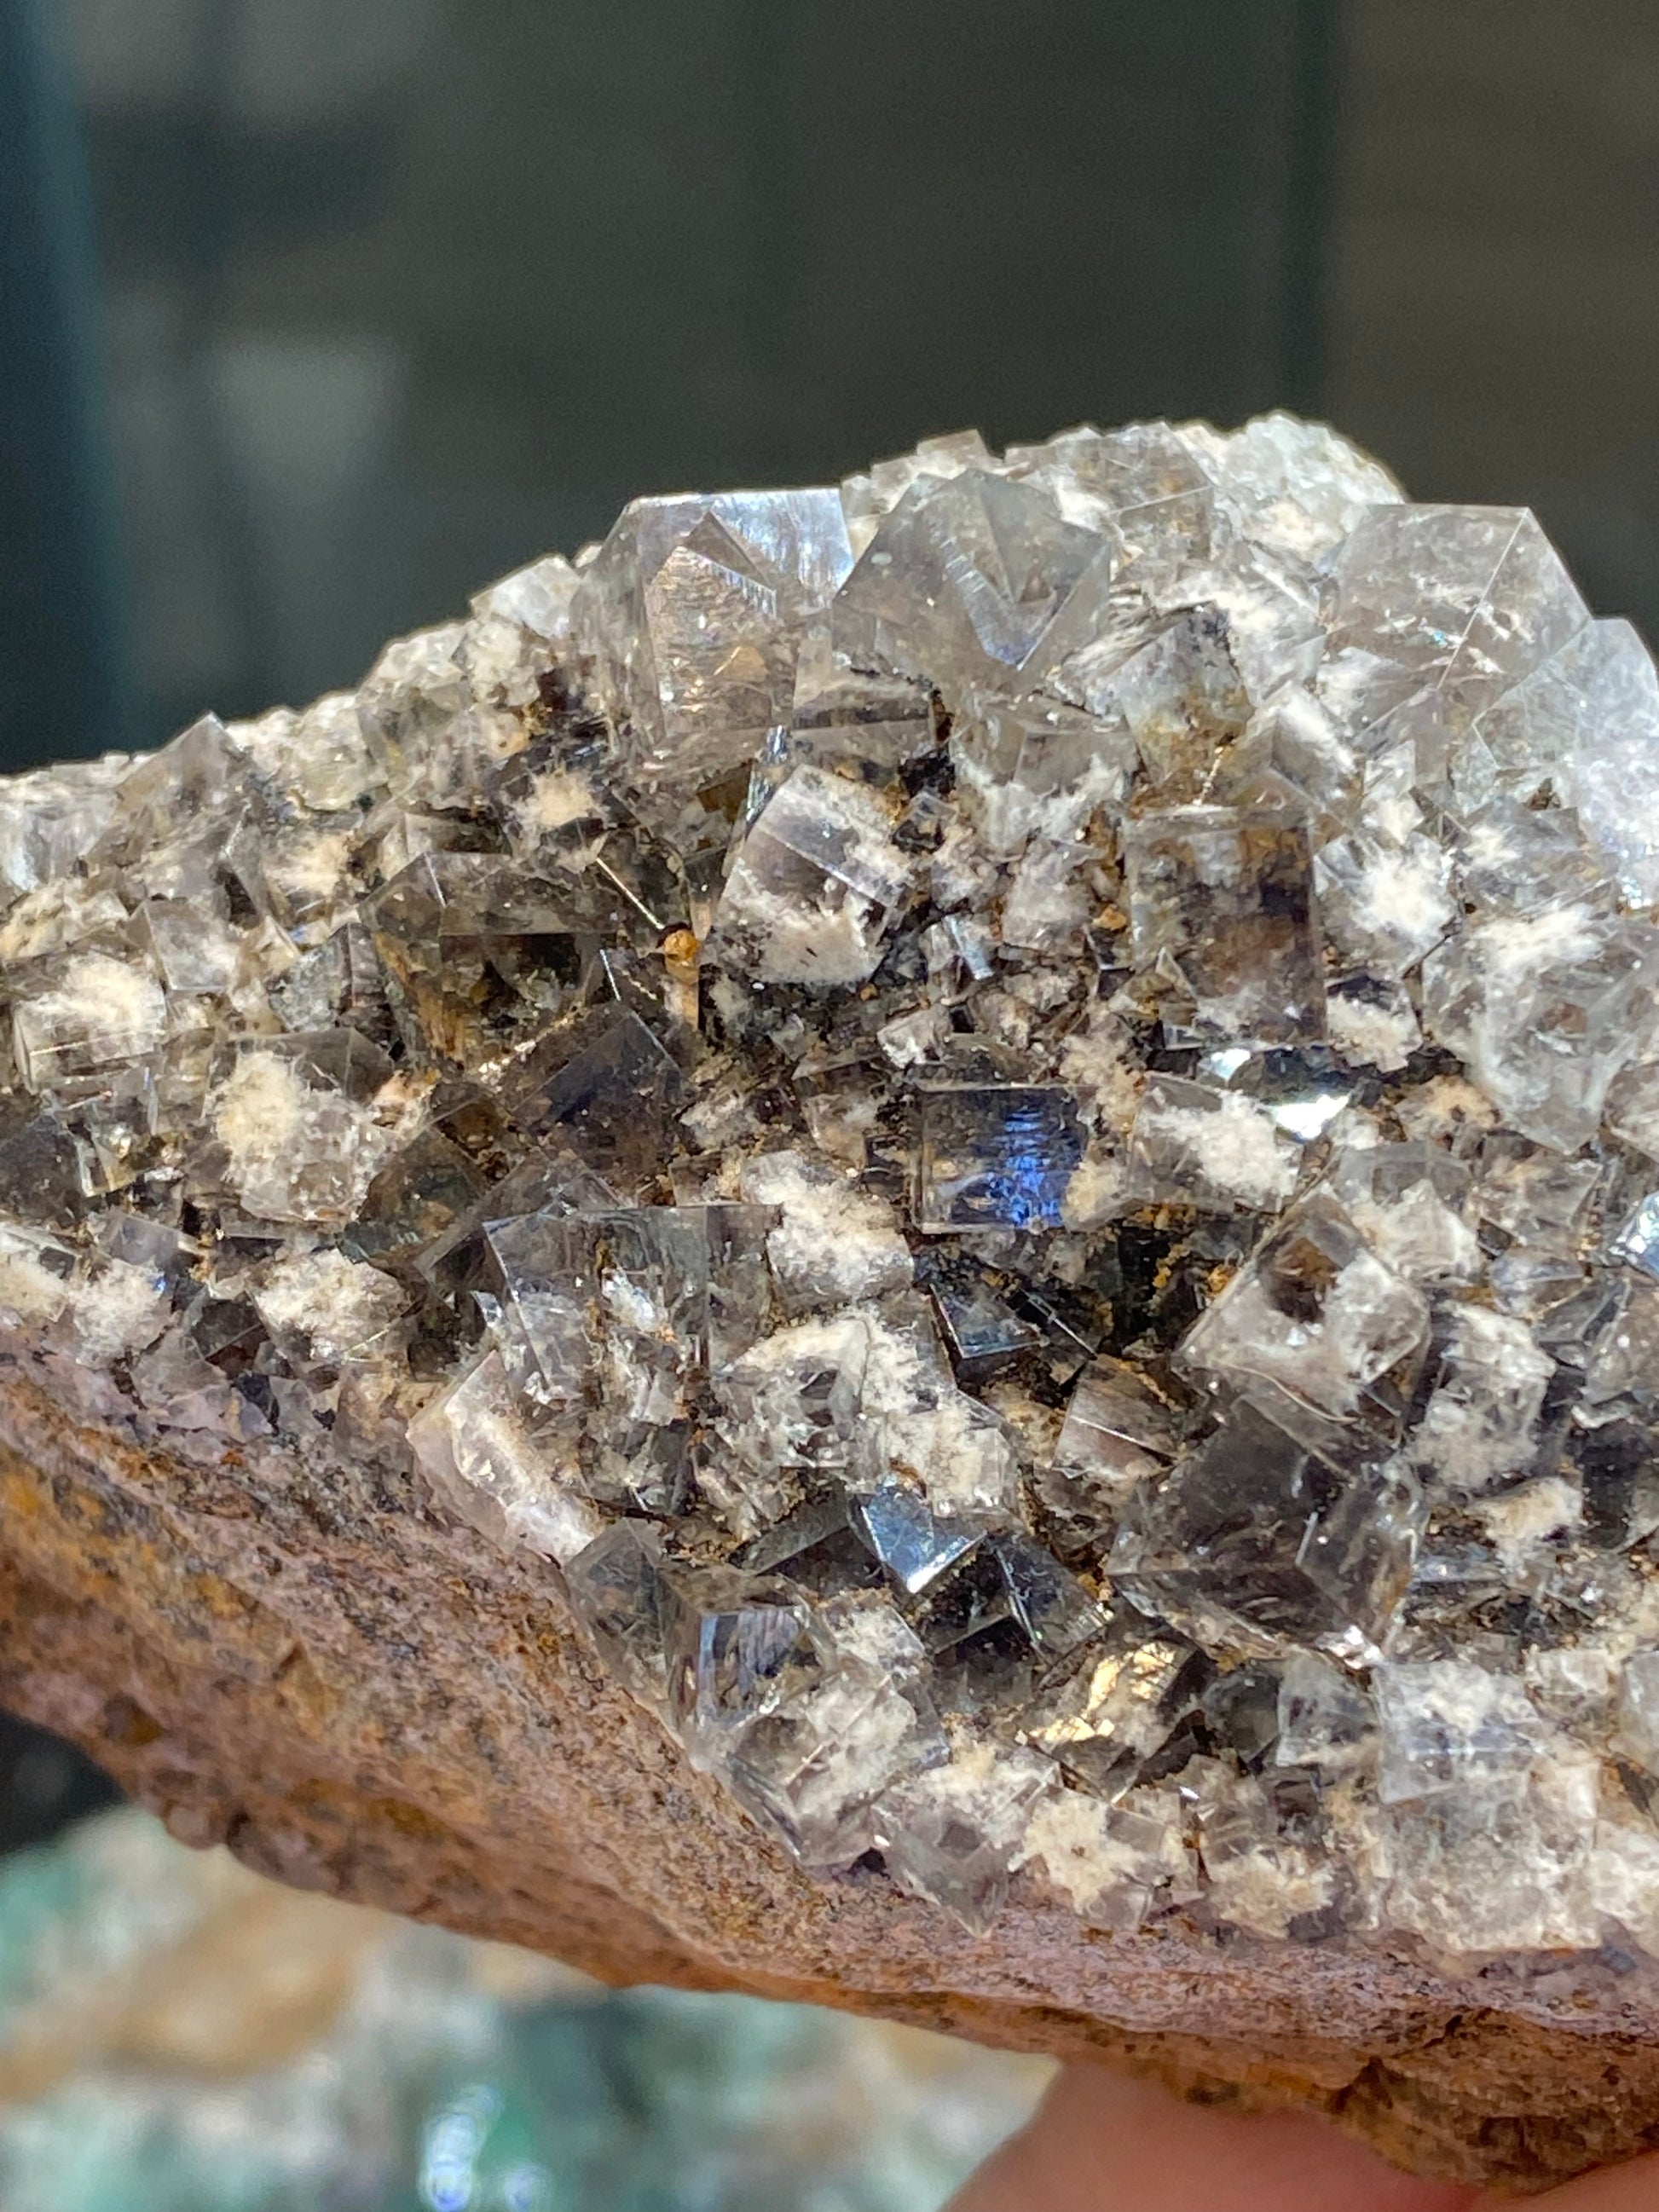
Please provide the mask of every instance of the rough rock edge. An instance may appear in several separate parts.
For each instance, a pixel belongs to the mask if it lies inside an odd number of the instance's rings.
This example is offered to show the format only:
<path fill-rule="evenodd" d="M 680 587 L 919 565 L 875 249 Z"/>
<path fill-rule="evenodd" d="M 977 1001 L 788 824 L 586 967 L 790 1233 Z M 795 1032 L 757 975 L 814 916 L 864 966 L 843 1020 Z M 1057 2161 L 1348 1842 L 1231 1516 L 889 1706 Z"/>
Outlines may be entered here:
<path fill-rule="evenodd" d="M 74 1425 L 31 1379 L 0 1380 L 0 1701 L 81 1742 L 186 1844 L 226 1844 L 246 1865 L 279 1880 L 557 1955 L 606 1980 L 735 1989 L 881 2014 L 1007 2047 L 1132 2066 L 1206 2104 L 1299 2106 L 1327 2113 L 1403 2167 L 1524 2193 L 1659 2144 L 1659 2019 L 1632 2016 L 1629 2033 L 1594 2032 L 1471 2004 L 1469 1989 L 1376 1960 L 1181 1935 L 1106 1937 L 1042 1902 L 1018 1897 L 983 1940 L 878 1879 L 809 1880 L 605 1678 L 567 1612 L 554 1571 L 504 1559 L 434 1511 L 419 1486 L 326 1497 L 301 1479 L 278 1488 L 246 1466 L 207 1472 Z"/>

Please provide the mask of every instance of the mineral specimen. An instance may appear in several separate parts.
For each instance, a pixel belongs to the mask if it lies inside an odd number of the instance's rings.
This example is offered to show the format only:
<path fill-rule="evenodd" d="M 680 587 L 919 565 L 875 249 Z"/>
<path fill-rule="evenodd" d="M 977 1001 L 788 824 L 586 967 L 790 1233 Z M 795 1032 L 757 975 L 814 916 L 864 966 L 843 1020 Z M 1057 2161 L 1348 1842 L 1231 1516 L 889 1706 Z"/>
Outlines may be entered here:
<path fill-rule="evenodd" d="M 637 501 L 602 545 L 504 580 L 459 622 L 389 647 L 356 696 L 227 727 L 208 717 L 153 758 L 15 778 L 0 796 L 0 959 L 12 1039 L 0 1125 L 0 1298 L 6 1362 L 97 1422 L 203 1468 L 276 1452 L 319 1486 L 376 1468 L 544 1565 L 617 1678 L 761 1830 L 827 1884 L 895 1883 L 983 1929 L 1011 1898 L 1041 1896 L 1108 1930 L 1170 1927 L 1443 1966 L 1607 1981 L 1659 1949 L 1659 678 L 1627 625 L 1595 622 L 1529 514 L 1407 503 L 1389 475 L 1328 431 L 1273 416 L 1235 433 L 1157 424 L 990 453 L 975 439 L 939 441 L 844 488 Z"/>

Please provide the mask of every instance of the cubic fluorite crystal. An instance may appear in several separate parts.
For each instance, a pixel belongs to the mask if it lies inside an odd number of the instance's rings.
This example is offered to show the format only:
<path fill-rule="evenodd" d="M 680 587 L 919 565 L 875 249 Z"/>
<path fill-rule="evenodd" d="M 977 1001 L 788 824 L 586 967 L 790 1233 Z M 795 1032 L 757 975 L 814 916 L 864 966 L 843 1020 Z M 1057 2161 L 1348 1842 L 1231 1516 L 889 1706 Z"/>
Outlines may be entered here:
<path fill-rule="evenodd" d="M 1659 1939 L 1659 676 L 1629 625 L 1594 620 L 1530 514 L 1408 503 L 1387 472 L 1328 430 L 1273 415 L 1234 433 L 1154 423 L 990 453 L 975 437 L 937 441 L 843 487 L 638 501 L 601 546 L 503 579 L 457 622 L 388 647 L 357 693 L 228 727 L 207 717 L 155 757 L 19 776 L 0 792 L 0 969 L 12 1019 L 0 1139 L 3 1354 L 101 1423 L 203 1464 L 270 1447 L 320 1486 L 348 1468 L 426 1476 L 434 1505 L 548 1563 L 602 1661 L 762 1828 L 823 1880 L 896 1881 L 981 1927 L 1024 1884 L 1110 1931 L 1174 1917 L 1267 1940 L 1616 1974 Z"/>

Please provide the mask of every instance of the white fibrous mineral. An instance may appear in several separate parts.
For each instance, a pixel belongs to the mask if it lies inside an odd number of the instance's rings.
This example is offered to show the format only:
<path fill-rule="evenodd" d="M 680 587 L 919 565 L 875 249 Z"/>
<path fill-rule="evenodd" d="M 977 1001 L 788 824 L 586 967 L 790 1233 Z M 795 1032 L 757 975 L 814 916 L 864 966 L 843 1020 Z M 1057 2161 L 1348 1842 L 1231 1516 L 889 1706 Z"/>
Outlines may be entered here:
<path fill-rule="evenodd" d="M 217 1468 L 258 1452 L 305 1468 L 316 1493 L 368 1466 L 427 1498 L 442 1541 L 522 1550 L 562 1585 L 599 1660 L 760 1829 L 822 1881 L 892 1882 L 983 1929 L 1012 1897 L 1037 1897 L 1109 1934 L 1166 1924 L 1438 1961 L 1633 1960 L 1659 1943 L 1659 674 L 1628 623 L 1595 619 L 1529 514 L 1409 502 L 1387 471 L 1326 428 L 1272 415 L 1234 432 L 1155 422 L 991 453 L 975 435 L 937 440 L 842 487 L 638 500 L 596 551 L 520 568 L 453 621 L 389 645 L 356 690 L 228 726 L 209 715 L 154 757 L 33 772 L 0 787 L 0 970 L 10 1018 L 0 1115 L 0 1314 L 6 1359 L 150 1448 Z"/>

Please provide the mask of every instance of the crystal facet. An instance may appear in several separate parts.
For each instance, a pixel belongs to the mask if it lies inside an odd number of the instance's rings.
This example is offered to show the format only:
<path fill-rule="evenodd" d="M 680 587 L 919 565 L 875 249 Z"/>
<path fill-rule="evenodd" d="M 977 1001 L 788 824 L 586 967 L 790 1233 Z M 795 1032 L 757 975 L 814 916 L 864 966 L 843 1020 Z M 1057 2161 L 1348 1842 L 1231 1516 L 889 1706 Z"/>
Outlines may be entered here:
<path fill-rule="evenodd" d="M 1146 812 L 1124 824 L 1125 866 L 1137 963 L 1160 989 L 1167 1019 L 1202 1036 L 1236 1044 L 1281 1045 L 1322 1037 L 1325 1020 L 1310 851 L 1305 823 L 1282 811 L 1194 805 Z"/>

